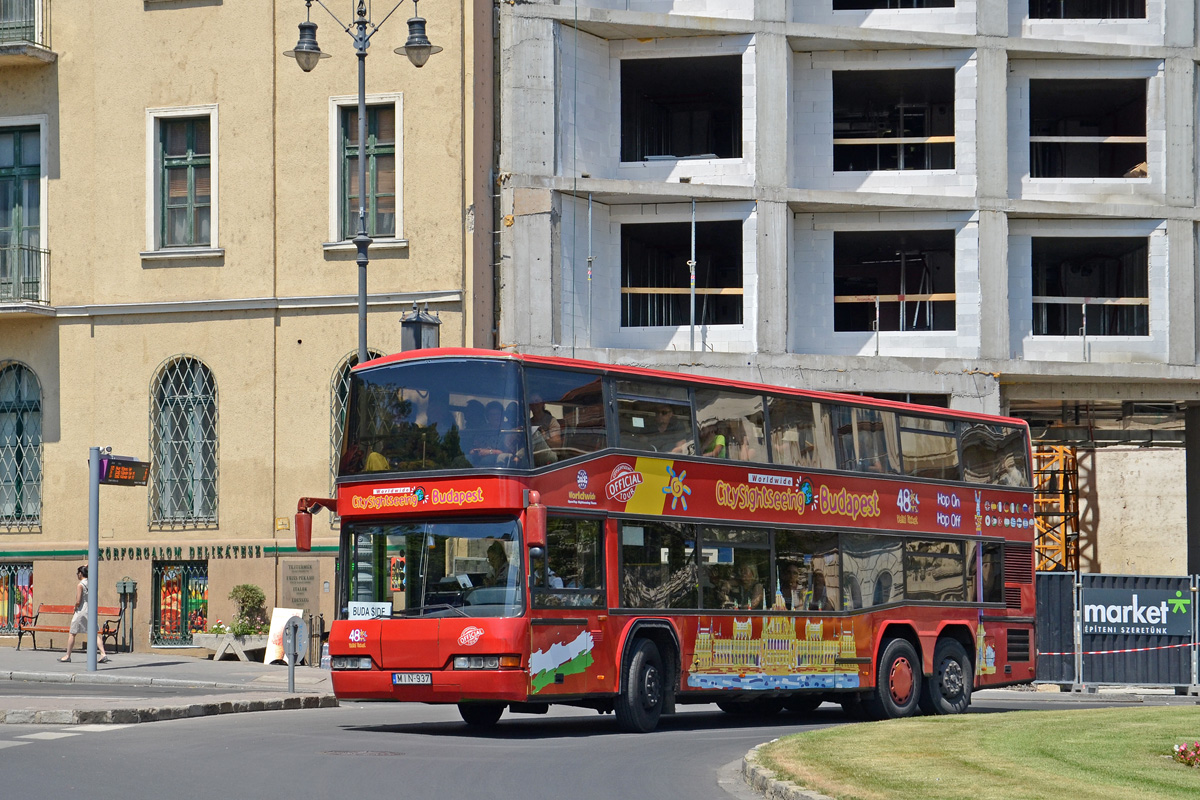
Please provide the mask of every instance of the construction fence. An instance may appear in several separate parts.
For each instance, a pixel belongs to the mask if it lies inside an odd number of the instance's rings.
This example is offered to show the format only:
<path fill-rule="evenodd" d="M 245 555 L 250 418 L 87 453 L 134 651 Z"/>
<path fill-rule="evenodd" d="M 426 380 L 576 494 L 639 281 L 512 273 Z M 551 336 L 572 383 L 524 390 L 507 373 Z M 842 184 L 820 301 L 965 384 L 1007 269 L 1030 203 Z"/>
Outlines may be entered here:
<path fill-rule="evenodd" d="M 1200 576 L 1144 576 L 1039 572 L 1036 576 L 1037 608 L 1037 682 L 1064 685 L 1078 691 L 1094 690 L 1099 685 L 1132 685 L 1152 687 L 1175 687 L 1178 692 L 1199 693 L 1196 601 Z"/>

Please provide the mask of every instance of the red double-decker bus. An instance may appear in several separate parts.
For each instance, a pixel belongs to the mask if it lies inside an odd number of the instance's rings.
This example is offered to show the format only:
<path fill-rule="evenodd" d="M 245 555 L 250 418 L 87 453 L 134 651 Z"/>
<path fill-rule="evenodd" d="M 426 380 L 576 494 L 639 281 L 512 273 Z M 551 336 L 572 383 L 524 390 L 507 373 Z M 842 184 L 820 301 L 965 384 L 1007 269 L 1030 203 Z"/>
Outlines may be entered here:
<path fill-rule="evenodd" d="M 1028 428 L 1019 420 L 878 400 L 563 359 L 464 349 L 419 350 L 372 361 L 353 370 L 336 499 L 301 499 L 296 521 L 299 547 L 306 548 L 314 509 L 335 508 L 341 522 L 338 610 L 328 641 L 337 696 L 457 705 L 469 725 L 493 725 L 505 711 L 540 713 L 554 702 L 612 712 L 623 729 L 648 732 L 678 704 L 715 702 L 727 712 L 753 714 L 810 710 L 828 700 L 869 719 L 963 712 L 974 688 L 1028 682 L 1034 678 L 1033 509 Z"/>

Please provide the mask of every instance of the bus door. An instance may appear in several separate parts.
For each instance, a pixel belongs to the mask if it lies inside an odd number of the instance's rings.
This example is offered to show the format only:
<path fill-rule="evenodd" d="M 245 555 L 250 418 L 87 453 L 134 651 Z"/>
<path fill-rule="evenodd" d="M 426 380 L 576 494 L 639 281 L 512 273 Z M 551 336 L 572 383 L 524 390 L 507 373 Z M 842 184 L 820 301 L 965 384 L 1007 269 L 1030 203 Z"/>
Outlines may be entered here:
<path fill-rule="evenodd" d="M 607 674 L 604 665 L 613 663 L 605 635 L 607 604 L 604 589 L 604 563 L 602 545 L 602 519 L 552 518 L 547 523 L 547 543 L 544 555 L 530 558 L 530 646 L 529 657 L 530 697 L 533 702 L 540 696 L 572 696 L 601 691 L 615 684 L 615 675 Z"/>

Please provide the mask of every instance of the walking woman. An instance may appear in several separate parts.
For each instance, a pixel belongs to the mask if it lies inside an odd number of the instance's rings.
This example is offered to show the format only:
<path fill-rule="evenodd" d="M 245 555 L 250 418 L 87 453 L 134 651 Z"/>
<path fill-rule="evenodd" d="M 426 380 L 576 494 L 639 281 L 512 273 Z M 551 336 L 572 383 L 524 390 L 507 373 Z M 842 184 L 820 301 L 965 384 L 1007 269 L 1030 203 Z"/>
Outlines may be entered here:
<path fill-rule="evenodd" d="M 81 633 L 87 636 L 88 624 L 89 600 L 88 569 L 86 565 L 81 565 L 77 570 L 78 583 L 75 604 L 75 609 L 71 622 L 66 647 L 66 655 L 58 660 L 61 662 L 70 662 L 76 636 Z M 99 654 L 98 663 L 106 663 L 108 658 L 104 648 L 103 637 L 97 636 L 97 643 Z"/>

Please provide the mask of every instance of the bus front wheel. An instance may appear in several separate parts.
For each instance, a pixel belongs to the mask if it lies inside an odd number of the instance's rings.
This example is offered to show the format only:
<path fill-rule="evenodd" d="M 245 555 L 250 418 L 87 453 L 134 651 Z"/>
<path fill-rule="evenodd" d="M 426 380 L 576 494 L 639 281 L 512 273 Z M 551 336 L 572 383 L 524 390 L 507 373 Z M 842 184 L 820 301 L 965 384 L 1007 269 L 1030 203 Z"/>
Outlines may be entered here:
<path fill-rule="evenodd" d="M 493 703 L 476 702 L 472 703 L 459 703 L 458 707 L 461 717 L 469 726 L 479 728 L 488 728 L 494 726 L 500 719 L 505 707 L 503 703 Z"/>
<path fill-rule="evenodd" d="M 622 678 L 622 687 L 615 704 L 615 711 L 618 724 L 622 730 L 630 732 L 649 732 L 655 729 L 662 712 L 665 696 L 664 673 L 660 654 L 655 644 L 645 638 L 634 643 L 632 653 L 627 662 L 627 668 Z"/>
<path fill-rule="evenodd" d="M 912 644 L 904 639 L 897 638 L 887 641 L 879 658 L 875 689 L 864 696 L 863 703 L 869 717 L 877 719 L 891 719 L 912 716 L 918 711 L 923 680 L 920 658 Z"/>
<path fill-rule="evenodd" d="M 965 712 L 970 703 L 973 674 L 969 658 L 962 644 L 952 638 L 944 638 L 938 641 L 934 653 L 933 672 L 925 681 L 925 690 L 920 699 L 921 710 L 928 714 L 956 714 Z"/>

